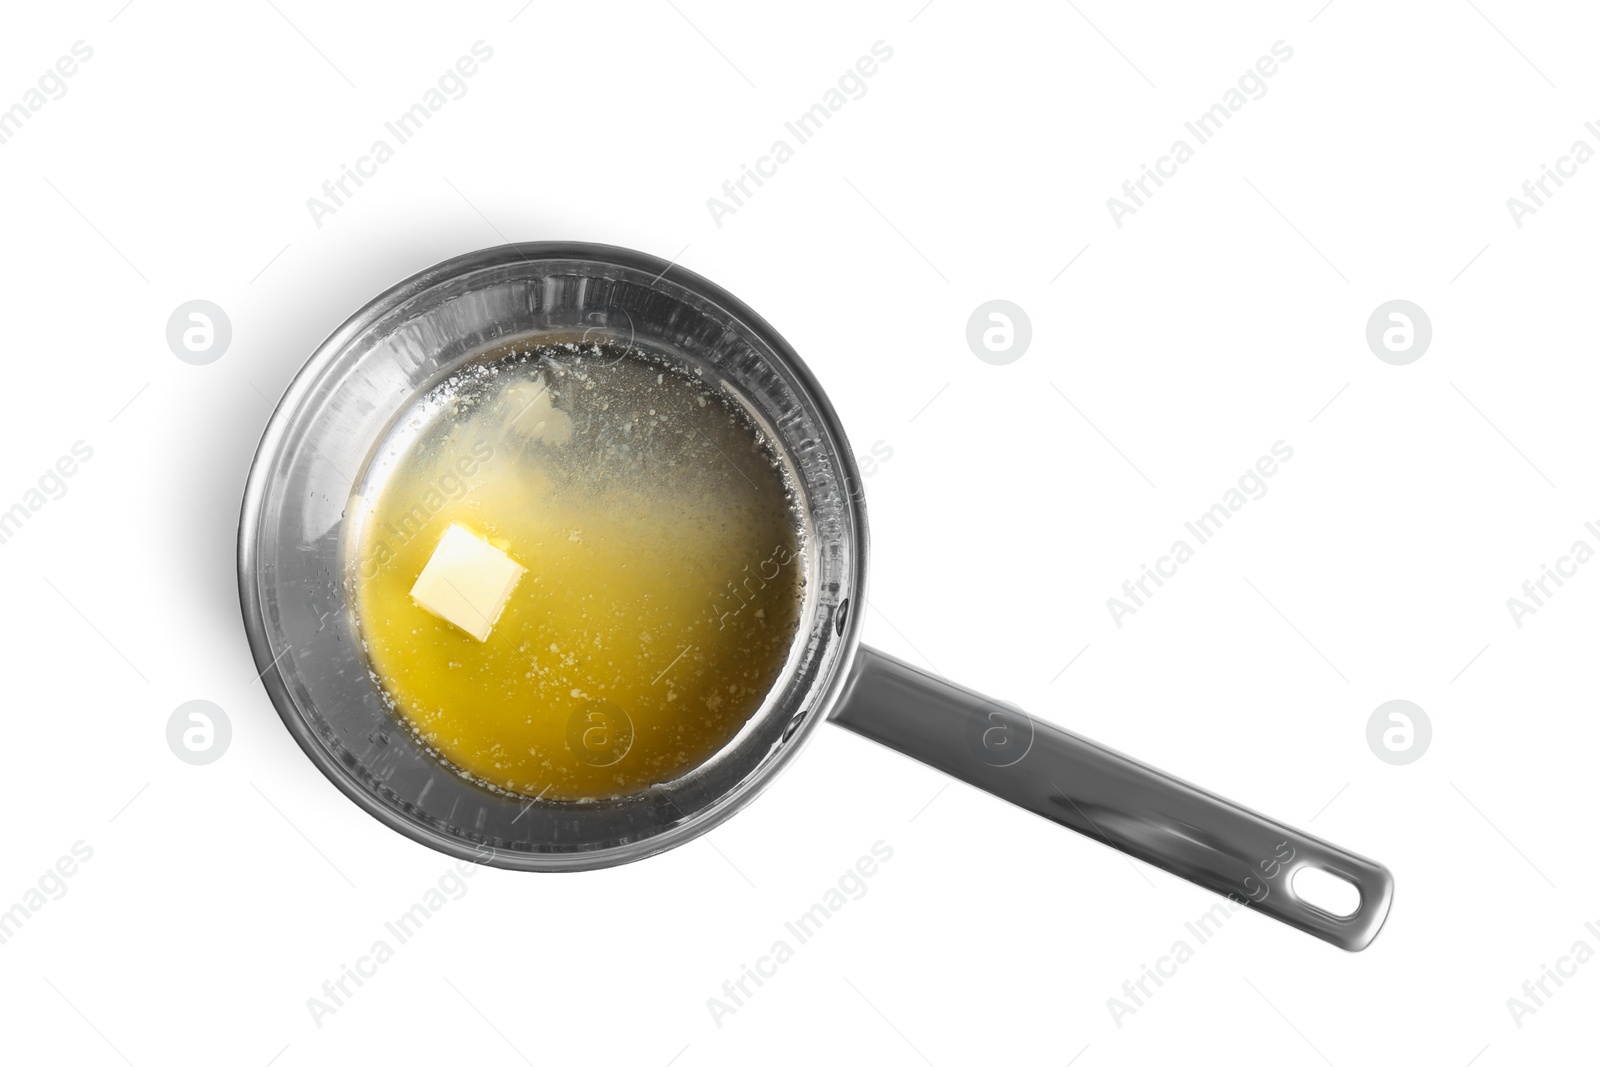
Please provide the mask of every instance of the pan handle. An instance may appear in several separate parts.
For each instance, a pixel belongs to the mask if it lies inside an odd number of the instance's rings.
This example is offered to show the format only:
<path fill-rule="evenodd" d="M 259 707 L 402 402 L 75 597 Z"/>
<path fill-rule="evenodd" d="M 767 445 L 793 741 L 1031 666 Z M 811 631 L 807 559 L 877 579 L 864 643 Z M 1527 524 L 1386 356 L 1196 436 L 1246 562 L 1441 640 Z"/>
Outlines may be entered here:
<path fill-rule="evenodd" d="M 845 689 L 831 716 L 836 723 L 1010 802 L 1352 952 L 1365 948 L 1381 929 L 1393 897 L 1393 879 L 1386 867 L 1254 812 L 1077 735 L 862 645 Z M 1354 885 L 1360 901 L 1349 915 L 1334 915 L 1299 898 L 1292 885 L 1294 872 L 1306 866 L 1319 868 Z"/>

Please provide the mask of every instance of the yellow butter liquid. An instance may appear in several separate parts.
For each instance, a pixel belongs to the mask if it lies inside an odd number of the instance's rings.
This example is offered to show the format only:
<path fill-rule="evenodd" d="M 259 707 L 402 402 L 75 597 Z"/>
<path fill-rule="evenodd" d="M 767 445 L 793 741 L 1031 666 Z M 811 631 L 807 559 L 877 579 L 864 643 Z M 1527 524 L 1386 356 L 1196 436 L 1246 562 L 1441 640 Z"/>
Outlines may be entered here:
<path fill-rule="evenodd" d="M 805 547 L 786 470 L 766 437 L 742 408 L 689 372 L 618 346 L 575 343 L 509 350 L 479 361 L 432 392 L 372 461 L 380 493 L 350 502 L 355 532 L 347 563 L 360 629 L 373 674 L 398 715 L 445 761 L 484 784 L 522 794 L 568 800 L 625 795 L 681 775 L 721 750 L 760 707 L 791 656 L 803 604 Z M 409 591 L 450 523 L 458 523 L 501 549 L 526 570 L 485 643 L 415 605 Z"/>

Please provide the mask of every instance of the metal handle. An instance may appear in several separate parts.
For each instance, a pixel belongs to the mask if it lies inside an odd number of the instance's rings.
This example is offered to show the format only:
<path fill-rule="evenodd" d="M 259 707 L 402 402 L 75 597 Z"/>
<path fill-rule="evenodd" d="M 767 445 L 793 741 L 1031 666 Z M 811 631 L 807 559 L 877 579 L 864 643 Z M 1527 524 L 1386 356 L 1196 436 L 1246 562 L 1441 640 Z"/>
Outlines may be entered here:
<path fill-rule="evenodd" d="M 831 715 L 834 722 L 979 788 L 1347 950 L 1362 950 L 1373 940 L 1385 920 L 1393 895 L 1393 878 L 1385 867 L 1249 810 L 1082 737 L 862 645 L 846 689 Z M 1354 912 L 1339 917 L 1301 900 L 1291 885 L 1296 869 L 1317 866 L 1353 884 L 1361 898 Z"/>

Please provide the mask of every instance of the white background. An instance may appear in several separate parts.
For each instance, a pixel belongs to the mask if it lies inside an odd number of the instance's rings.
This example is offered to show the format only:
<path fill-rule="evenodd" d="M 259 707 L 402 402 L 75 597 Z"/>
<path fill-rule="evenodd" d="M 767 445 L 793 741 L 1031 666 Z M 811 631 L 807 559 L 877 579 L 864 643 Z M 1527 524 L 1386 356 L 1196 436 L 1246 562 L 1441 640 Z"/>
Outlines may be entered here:
<path fill-rule="evenodd" d="M 1505 202 L 1600 119 L 1592 10 L 1498 0 L 1145 6 L 922 2 L 771 7 L 706 1 L 350 4 L 105 2 L 9 7 L 0 41 L 0 108 L 13 104 L 79 39 L 94 55 L 0 151 L 8 371 L 0 508 L 14 504 L 80 439 L 94 455 L 0 552 L 8 697 L 0 909 L 16 904 L 78 840 L 94 854 L 0 951 L 0 1047 L 13 1062 L 307 1064 L 379 1060 L 475 1062 L 1020 1064 L 1202 1062 L 1498 1064 L 1591 1059 L 1600 963 L 1587 964 L 1518 1028 L 1505 1003 L 1600 921 L 1600 867 L 1593 848 L 1597 564 L 1585 568 L 1519 628 L 1505 603 L 1597 521 L 1593 292 L 1600 161 L 1585 167 L 1518 229 Z M 431 262 L 505 239 L 615 242 L 678 260 L 745 298 L 791 340 L 829 391 L 862 455 L 877 441 L 894 454 L 866 482 L 875 552 L 866 640 L 1388 864 L 1399 886 L 1390 922 L 1369 951 L 1350 955 L 1256 914 L 1238 914 L 1121 1027 L 1106 1002 L 1172 946 L 1215 897 L 830 726 L 756 804 L 704 840 L 628 868 L 561 878 L 485 870 L 339 1010 L 316 1026 L 306 1003 L 447 872 L 451 861 L 384 829 L 337 794 L 293 744 L 256 681 L 237 612 L 233 543 L 243 478 L 272 404 L 318 341 L 367 298 Z M 1295 457 L 1145 608 L 1115 627 L 1104 603 L 1280 439 Z M 720 1028 L 706 1004 L 879 839 L 895 850 L 868 887 Z M 1294 58 L 1136 214 L 1115 226 L 1105 204 L 1280 39 Z M 305 204 L 480 39 L 494 58 L 344 206 L 317 226 Z M 881 39 L 894 56 L 745 206 L 716 226 L 705 204 Z M 189 699 L 214 700 L 233 722 L 232 747 L 211 766 L 186 766 L 166 748 L 167 717 Z M 1425 308 L 1435 337 L 1420 361 L 1391 367 L 1367 350 L 1367 316 L 1396 297 Z M 981 363 L 964 341 L 967 316 L 994 297 L 1026 308 L 1034 340 L 1012 365 Z M 1391 767 L 1367 748 L 1368 715 L 1395 697 L 1426 709 L 1435 738 L 1417 763 Z M 201 297 L 231 316 L 232 346 L 208 367 L 179 362 L 164 340 L 169 313 Z"/>

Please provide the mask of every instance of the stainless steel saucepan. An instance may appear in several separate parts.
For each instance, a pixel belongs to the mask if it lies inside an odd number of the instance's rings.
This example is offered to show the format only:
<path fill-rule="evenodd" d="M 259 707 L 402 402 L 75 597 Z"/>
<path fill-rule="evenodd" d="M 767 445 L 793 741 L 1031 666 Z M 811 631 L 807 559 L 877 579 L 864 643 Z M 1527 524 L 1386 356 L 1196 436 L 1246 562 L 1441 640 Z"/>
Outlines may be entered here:
<path fill-rule="evenodd" d="M 618 248 L 578 243 L 532 243 L 498 247 L 457 257 L 401 282 L 358 311 L 321 345 L 292 383 L 270 420 L 248 480 L 238 538 L 241 605 L 254 658 L 281 718 L 306 753 L 340 790 L 386 825 L 445 853 L 512 869 L 542 871 L 591 869 L 641 859 L 700 836 L 750 803 L 827 719 L 1011 802 L 1348 950 L 1364 949 L 1382 926 L 1392 899 L 1392 877 L 1383 866 L 1240 806 L 1037 718 L 859 644 L 869 544 L 860 481 L 845 434 L 818 383 L 790 346 L 750 308 L 711 282 L 655 257 Z M 632 795 L 596 802 L 535 800 L 490 790 L 455 772 L 424 749 L 386 706 L 365 660 L 345 580 L 345 507 L 377 444 L 412 398 L 491 348 L 577 334 L 626 341 L 663 358 L 685 361 L 754 411 L 791 466 L 805 528 L 806 598 L 790 666 L 747 726 L 709 761 L 682 776 Z M 1309 865 L 1350 882 L 1360 895 L 1353 913 L 1335 916 L 1296 895 L 1293 875 Z"/>

